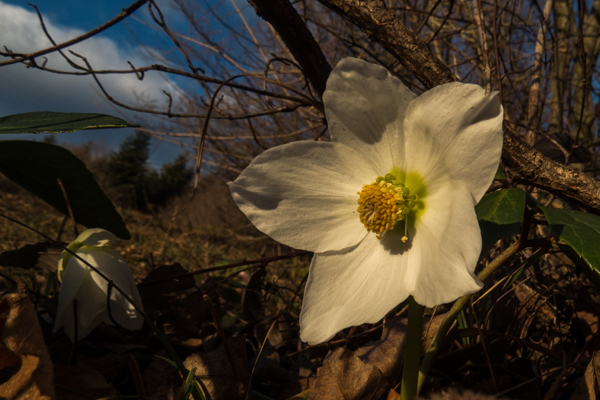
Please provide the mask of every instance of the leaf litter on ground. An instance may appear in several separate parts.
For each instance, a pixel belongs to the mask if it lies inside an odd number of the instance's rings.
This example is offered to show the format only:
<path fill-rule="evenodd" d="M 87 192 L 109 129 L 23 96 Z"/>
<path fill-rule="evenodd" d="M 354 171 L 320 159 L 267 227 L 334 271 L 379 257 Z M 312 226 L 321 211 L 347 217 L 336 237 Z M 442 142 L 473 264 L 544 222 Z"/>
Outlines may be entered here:
<path fill-rule="evenodd" d="M 226 221 L 219 216 L 228 201 L 225 189 L 218 198 L 206 199 L 191 212 L 179 213 L 186 200 L 150 215 L 121 209 L 133 239 L 117 243 L 117 249 L 134 269 L 146 311 L 174 347 L 208 398 L 218 400 L 241 399 L 270 399 L 279 400 L 312 398 L 325 399 L 397 399 L 405 330 L 403 303 L 381 323 L 346 329 L 324 344 L 309 347 L 298 340 L 298 318 L 310 256 L 290 257 L 275 261 L 239 265 L 240 260 L 267 260 L 295 252 L 256 232 L 232 207 Z M 539 256 L 536 262 L 527 264 L 528 251 L 510 259 L 480 294 L 486 294 L 463 310 L 463 322 L 452 327 L 427 380 L 423 396 L 450 399 L 483 399 L 496 392 L 499 398 L 593 399 L 600 391 L 597 380 L 600 375 L 598 326 L 600 299 L 593 286 L 569 259 L 553 249 Z M 3 328 L 17 322 L 32 330 L 37 326 L 38 336 L 30 335 L 19 349 L 3 343 L 0 373 L 2 385 L 21 379 L 27 369 L 42 371 L 22 379 L 24 387 L 51 390 L 49 398 L 75 399 L 128 396 L 152 399 L 181 399 L 189 388 L 191 376 L 181 376 L 156 338 L 146 327 L 137 333 L 102 324 L 91 335 L 73 345 L 63 333 L 51 333 L 58 287 L 52 265 L 60 253 L 60 246 L 43 242 L 32 233 L 2 220 L 0 250 L 2 316 L 20 308 L 19 318 L 30 318 L 24 322 L 2 317 Z M 73 234 L 70 220 L 63 226 L 63 217 L 39 200 L 19 191 L 9 191 L 0 211 L 67 243 Z M 423 353 L 445 315 L 448 306 L 426 311 Z M 502 239 L 484 256 L 483 265 L 509 245 L 510 239 Z M 216 267 L 224 268 L 191 276 L 190 272 Z M 220 203 L 218 213 L 208 203 Z M 27 357 L 18 352 L 33 348 Z M 15 293 L 19 281 L 22 289 Z M 18 337 L 26 335 L 17 329 Z"/>

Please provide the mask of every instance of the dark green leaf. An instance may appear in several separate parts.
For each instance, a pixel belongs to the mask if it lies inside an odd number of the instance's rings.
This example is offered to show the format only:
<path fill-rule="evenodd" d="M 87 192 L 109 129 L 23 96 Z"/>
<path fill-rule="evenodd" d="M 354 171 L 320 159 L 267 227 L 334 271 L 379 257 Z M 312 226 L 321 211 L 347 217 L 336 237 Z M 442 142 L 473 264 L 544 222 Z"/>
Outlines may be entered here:
<path fill-rule="evenodd" d="M 495 180 L 503 180 L 507 179 L 507 178 L 504 172 L 501 167 L 498 167 L 497 171 L 494 177 Z"/>
<path fill-rule="evenodd" d="M 189 373 L 182 388 L 181 389 L 181 395 L 180 393 L 179 399 L 180 399 L 184 400 L 189 398 L 196 385 L 195 378 L 195 374 L 196 368 L 192 368 L 189 372 Z"/>
<path fill-rule="evenodd" d="M 20 248 L 14 250 L 10 250 L 0 253 L 0 267 L 14 267 L 26 269 L 37 268 L 49 271 L 56 272 L 59 259 L 64 248 L 67 244 L 58 244 L 54 242 L 41 242 L 34 244 L 28 244 Z"/>
<path fill-rule="evenodd" d="M 549 208 L 540 206 L 547 219 L 552 231 L 560 237 L 560 239 L 572 247 L 578 255 L 594 270 L 600 274 L 600 217 L 592 214 L 572 210 Z"/>
<path fill-rule="evenodd" d="M 47 112 L 31 112 L 0 117 L 0 134 L 13 133 L 53 133 L 72 132 L 80 130 L 133 127 L 137 127 L 139 125 L 132 125 L 119 118 L 103 114 L 89 113 L 69 113 Z"/>
<path fill-rule="evenodd" d="M 13 181 L 36 195 L 67 216 L 68 210 L 63 193 L 58 183 L 60 178 L 66 191 L 76 222 L 90 228 L 103 228 L 124 239 L 129 239 L 130 235 L 120 215 L 101 189 L 90 172 L 83 163 L 69 151 L 59 146 L 45 143 L 30 141 L 0 141 L 0 172 Z"/>
<path fill-rule="evenodd" d="M 523 215 L 525 208 L 526 199 L 525 192 L 517 188 L 511 188 L 497 191 L 484 196 L 475 208 L 479 222 L 482 234 L 482 253 L 488 250 L 499 240 L 509 235 L 518 233 L 523 219 Z"/>

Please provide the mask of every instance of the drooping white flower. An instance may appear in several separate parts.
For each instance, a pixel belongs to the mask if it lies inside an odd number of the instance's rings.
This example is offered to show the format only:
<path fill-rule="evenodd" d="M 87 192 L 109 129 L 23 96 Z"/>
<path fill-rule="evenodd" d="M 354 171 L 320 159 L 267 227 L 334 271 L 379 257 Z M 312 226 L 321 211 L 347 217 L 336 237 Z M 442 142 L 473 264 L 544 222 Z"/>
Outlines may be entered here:
<path fill-rule="evenodd" d="M 108 312 L 108 301 L 109 283 L 78 258 L 64 250 L 58 266 L 58 275 L 61 282 L 54 332 L 63 327 L 66 333 L 73 341 L 75 337 L 75 321 L 77 321 L 77 339 L 81 339 L 88 335 L 96 326 L 102 322 L 113 325 Z M 142 302 L 130 268 L 125 260 L 115 251 L 104 246 L 117 239 L 112 233 L 101 229 L 88 229 L 77 237 L 75 241 L 69 244 L 68 249 L 103 273 L 119 287 L 141 308 Z M 110 291 L 110 310 L 113 318 L 120 325 L 131 330 L 139 330 L 143 324 L 143 319 L 130 302 L 113 287 Z M 77 319 L 74 313 L 76 307 Z"/>
<path fill-rule="evenodd" d="M 479 290 L 482 285 L 474 274 L 481 248 L 481 235 L 474 208 L 492 182 L 501 155 L 503 110 L 496 94 L 486 95 L 482 88 L 473 84 L 451 83 L 436 87 L 417 97 L 383 67 L 346 57 L 332 71 L 323 97 L 331 142 L 300 141 L 272 148 L 259 155 L 229 187 L 238 206 L 258 229 L 286 245 L 315 252 L 311 265 L 300 318 L 300 338 L 311 344 L 324 342 L 346 327 L 376 322 L 411 294 L 419 304 L 431 307 Z"/>

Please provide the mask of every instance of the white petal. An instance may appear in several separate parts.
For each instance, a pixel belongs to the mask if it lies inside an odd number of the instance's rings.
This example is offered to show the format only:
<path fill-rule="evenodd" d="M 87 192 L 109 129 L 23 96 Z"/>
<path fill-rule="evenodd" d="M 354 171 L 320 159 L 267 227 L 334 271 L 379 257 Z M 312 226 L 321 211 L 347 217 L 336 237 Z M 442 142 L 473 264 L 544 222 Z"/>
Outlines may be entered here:
<path fill-rule="evenodd" d="M 380 242 L 374 234 L 370 234 L 357 246 L 334 252 L 315 254 L 311 265 L 300 317 L 300 336 L 302 340 L 311 344 L 321 343 L 329 339 L 342 329 L 360 324 L 377 322 L 393 308 L 407 298 L 408 292 L 404 286 L 404 274 L 407 267 L 407 245 L 401 242 L 402 233 L 388 232 Z"/>
<path fill-rule="evenodd" d="M 92 228 L 94 229 L 89 229 L 81 233 L 74 241 L 85 245 L 92 246 L 104 246 L 115 241 L 117 239 L 115 235 L 108 231 L 98 228 Z"/>
<path fill-rule="evenodd" d="M 323 98 L 327 120 L 332 140 L 342 143 L 352 148 L 368 159 L 381 176 L 389 173 L 392 167 L 404 168 L 404 136 L 403 123 L 407 106 L 416 96 L 397 78 L 391 75 L 384 67 L 353 58 L 345 58 L 340 61 L 330 74 Z"/>
<path fill-rule="evenodd" d="M 78 339 L 82 339 L 88 335 L 103 319 L 106 313 L 107 303 L 107 297 L 103 290 L 96 285 L 91 275 L 88 275 L 81 286 L 76 296 L 77 304 Z"/>
<path fill-rule="evenodd" d="M 78 263 L 69 263 L 69 268 L 66 268 L 63 277 L 60 289 L 54 331 L 56 332 L 63 324 L 66 317 L 65 312 L 72 307 L 72 302 L 88 273 L 88 269 L 83 267 Z M 77 258 L 71 257 L 72 260 Z"/>
<path fill-rule="evenodd" d="M 76 253 L 84 260 L 95 266 L 110 279 L 117 286 L 127 293 L 138 307 L 142 308 L 141 299 L 130 268 L 125 260 L 114 250 L 102 247 L 92 247 L 84 246 Z M 140 328 L 143 323 L 141 315 L 136 311 L 134 307 L 120 292 L 113 288 L 111 291 L 111 313 L 116 322 L 128 329 L 135 330 Z M 109 283 L 97 273 L 89 272 L 94 283 L 104 294 L 105 309 Z M 104 322 L 112 324 L 107 312 L 104 318 Z"/>
<path fill-rule="evenodd" d="M 431 176 L 448 173 L 452 179 L 464 181 L 473 196 L 475 204 L 479 201 L 491 183 L 499 163 L 502 145 L 502 128 L 503 110 L 496 93 L 485 96 L 485 91 L 477 85 L 457 83 L 449 83 L 429 90 L 410 103 L 405 119 L 407 170 L 418 171 L 427 183 Z"/>
<path fill-rule="evenodd" d="M 54 332 L 62 326 L 66 334 L 74 341 L 75 337 L 75 321 L 77 321 L 77 340 L 85 338 L 102 320 L 106 309 L 106 295 L 94 282 L 87 270 L 87 267 L 80 268 L 80 263 L 70 262 L 66 270 L 65 275 L 59 296 L 59 308 L 56 318 Z M 65 286 L 65 282 L 74 282 L 74 275 L 81 276 L 81 271 L 84 272 L 83 278 L 76 288 L 77 290 L 68 303 L 60 304 L 68 298 L 62 294 L 71 293 L 74 286 Z M 73 306 L 75 301 L 77 302 L 77 318 L 75 319 Z"/>
<path fill-rule="evenodd" d="M 129 306 L 130 303 L 124 304 L 119 301 L 111 301 L 111 310 L 113 318 L 120 326 L 132 331 L 138 330 L 142 328 L 144 322 L 143 318 L 136 310 Z M 103 321 L 109 325 L 113 325 L 113 323 L 106 311 Z M 141 299 L 138 299 L 137 304 L 141 306 Z M 135 296 L 131 296 L 135 300 L 136 302 Z"/>
<path fill-rule="evenodd" d="M 275 239 L 291 247 L 319 252 L 330 250 L 337 250 L 357 244 L 368 233 L 358 218 L 357 206 L 358 194 L 364 184 L 374 181 L 377 175 L 371 166 L 359 155 L 348 147 L 339 143 L 306 141 L 301 141 L 275 147 L 266 151 L 253 160 L 237 179 L 229 184 L 232 197 L 242 211 L 258 229 Z"/>
<path fill-rule="evenodd" d="M 81 340 L 91 333 L 102 321 L 104 310 L 94 315 L 93 320 L 86 325 L 84 325 L 78 320 L 77 336 L 77 340 Z M 66 335 L 70 338 L 72 342 L 75 342 L 75 324 L 74 311 L 72 307 L 70 307 L 65 314 L 64 324 L 63 328 Z M 82 315 L 81 314 L 78 310 L 78 315 Z"/>
<path fill-rule="evenodd" d="M 452 301 L 463 295 L 477 292 L 484 285 L 473 275 L 481 250 L 481 235 L 469 190 L 462 182 L 441 180 L 437 187 L 433 187 L 426 200 L 426 209 L 417 223 L 411 247 L 408 253 L 408 269 L 405 277 L 407 289 L 419 304 L 431 307 Z"/>

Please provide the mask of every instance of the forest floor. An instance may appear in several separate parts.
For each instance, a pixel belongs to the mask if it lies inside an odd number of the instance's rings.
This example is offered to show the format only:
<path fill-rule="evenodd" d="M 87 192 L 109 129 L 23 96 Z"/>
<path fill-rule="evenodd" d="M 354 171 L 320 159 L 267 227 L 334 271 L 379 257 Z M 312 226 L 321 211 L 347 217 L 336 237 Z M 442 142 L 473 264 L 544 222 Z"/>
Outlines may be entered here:
<path fill-rule="evenodd" d="M 128 241 L 120 240 L 113 246 L 129 263 L 139 284 L 145 311 L 168 339 L 187 368 L 194 370 L 207 398 L 218 400 L 241 399 L 304 399 L 309 388 L 313 399 L 397 399 L 406 329 L 406 304 L 401 304 L 381 322 L 345 329 L 325 344 L 309 346 L 298 339 L 298 318 L 311 255 L 279 244 L 257 231 L 235 207 L 223 182 L 207 180 L 192 202 L 185 197 L 172 202 L 168 207 L 146 215 L 132 210 L 120 210 L 133 237 Z M 469 398 L 548 399 L 590 400 L 600 378 L 600 342 L 597 335 L 600 312 L 600 296 L 575 265 L 549 252 L 534 263 L 526 264 L 527 252 L 512 259 L 496 273 L 460 315 L 438 355 L 421 395 L 453 397 L 447 393 L 471 391 L 480 395 L 460 395 Z M 30 298 L 35 312 L 27 321 L 28 326 L 40 323 L 42 338 L 32 338 L 28 346 L 50 355 L 33 366 L 22 353 L 18 362 L 0 362 L 0 385 L 15 379 L 27 387 L 53 385 L 60 399 L 138 398 L 143 399 L 186 399 L 185 380 L 169 360 L 167 351 L 148 326 L 134 333 L 105 323 L 74 345 L 62 331 L 52 332 L 59 285 L 55 271 L 62 247 L 15 223 L 0 217 L 0 295 L 6 295 L 0 306 L 0 330 L 10 322 L 10 309 Z M 44 202 L 4 182 L 2 189 L 0 212 L 65 244 L 76 238 L 72 223 Z M 452 304 L 425 310 L 424 350 Z M 499 243 L 482 262 L 482 266 L 509 243 L 508 239 Z"/>

